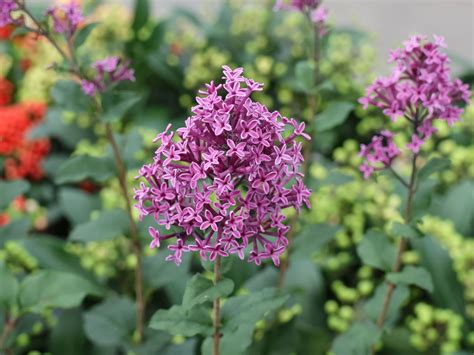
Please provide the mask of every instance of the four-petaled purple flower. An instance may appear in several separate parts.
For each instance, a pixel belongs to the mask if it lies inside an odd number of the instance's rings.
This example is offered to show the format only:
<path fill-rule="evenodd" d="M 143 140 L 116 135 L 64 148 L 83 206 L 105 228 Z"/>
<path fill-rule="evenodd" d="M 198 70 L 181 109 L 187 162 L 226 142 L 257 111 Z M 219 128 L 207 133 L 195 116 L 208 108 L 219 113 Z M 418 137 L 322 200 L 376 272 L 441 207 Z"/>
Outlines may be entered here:
<path fill-rule="evenodd" d="M 135 191 L 136 207 L 142 217 L 149 215 L 159 224 L 169 230 L 173 224 L 177 231 L 167 235 L 157 235 L 154 229 L 150 229 L 154 247 L 160 241 L 176 238 L 177 244 L 168 247 L 175 253 L 166 258 L 180 264 L 184 252 L 199 252 L 200 258 L 213 260 L 218 256 L 234 254 L 243 260 L 248 254 L 248 260 L 258 264 L 267 259 L 279 265 L 279 257 L 286 249 L 288 242 L 285 235 L 290 228 L 284 224 L 285 216 L 282 211 L 290 206 L 299 210 L 303 204 L 309 205 L 310 192 L 304 184 L 300 170 L 303 159 L 301 140 L 310 138 L 304 131 L 304 126 L 293 119 L 283 117 L 277 112 L 271 112 L 263 105 L 250 99 L 252 92 L 262 90 L 262 85 L 242 76 L 243 68 L 231 69 L 224 65 L 224 85 L 217 85 L 212 82 L 206 85 L 192 110 L 193 115 L 186 120 L 185 126 L 174 132 L 168 127 L 156 137 L 155 141 L 160 143 L 152 163 L 140 168 L 140 175 L 144 180 Z"/>
<path fill-rule="evenodd" d="M 433 126 L 434 120 L 444 120 L 451 126 L 454 122 L 458 121 L 464 109 L 456 106 L 463 101 L 468 103 L 470 98 L 470 92 L 467 85 L 463 84 L 459 79 L 451 79 L 450 75 L 449 58 L 439 50 L 446 47 L 443 37 L 434 35 L 434 42 L 428 41 L 427 36 L 412 36 L 408 41 L 404 42 L 404 47 L 391 51 L 390 60 L 395 62 L 396 66 L 390 76 L 377 78 L 366 90 L 366 95 L 358 101 L 366 108 L 371 105 L 382 109 L 384 114 L 394 121 L 403 116 L 413 128 L 412 140 L 406 146 L 413 154 L 418 154 L 423 144 L 436 130 Z M 361 145 L 360 155 L 366 158 L 360 168 L 367 179 L 373 172 L 390 166 L 394 158 L 401 153 L 393 142 L 392 135 L 388 130 L 374 137 L 369 145 Z"/>
<path fill-rule="evenodd" d="M 95 72 L 95 77 L 91 80 L 83 80 L 81 84 L 83 92 L 90 96 L 94 96 L 98 92 L 104 92 L 112 84 L 118 83 L 122 81 L 135 81 L 134 70 L 129 67 L 131 61 L 124 61 L 118 57 L 112 56 L 95 62 L 92 66 Z"/>
<path fill-rule="evenodd" d="M 22 19 L 15 20 L 12 16 L 12 12 L 18 10 L 18 6 L 16 2 L 13 0 L 0 0 L 0 27 L 2 27 L 11 24 L 20 24 Z"/>

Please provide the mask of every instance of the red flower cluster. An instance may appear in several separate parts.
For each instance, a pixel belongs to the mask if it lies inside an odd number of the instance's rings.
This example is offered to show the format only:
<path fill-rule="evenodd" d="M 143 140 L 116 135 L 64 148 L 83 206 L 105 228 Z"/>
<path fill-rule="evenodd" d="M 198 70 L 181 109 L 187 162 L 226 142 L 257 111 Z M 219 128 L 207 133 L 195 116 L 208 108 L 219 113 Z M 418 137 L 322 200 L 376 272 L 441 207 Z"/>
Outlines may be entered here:
<path fill-rule="evenodd" d="M 5 40 L 9 40 L 10 36 L 14 29 L 14 26 L 12 25 L 6 25 L 4 26 L 0 26 L 0 41 Z"/>
<path fill-rule="evenodd" d="M 43 175 L 41 166 L 41 162 L 45 155 L 49 152 L 50 146 L 49 140 L 45 139 L 39 139 L 31 140 L 27 139 L 27 135 L 30 130 L 42 120 L 46 109 L 46 105 L 39 103 L 23 103 L 19 104 L 0 107 L 0 156 L 5 157 L 4 168 L 4 174 L 7 179 L 11 179 L 28 178 L 34 180 L 40 179 Z"/>

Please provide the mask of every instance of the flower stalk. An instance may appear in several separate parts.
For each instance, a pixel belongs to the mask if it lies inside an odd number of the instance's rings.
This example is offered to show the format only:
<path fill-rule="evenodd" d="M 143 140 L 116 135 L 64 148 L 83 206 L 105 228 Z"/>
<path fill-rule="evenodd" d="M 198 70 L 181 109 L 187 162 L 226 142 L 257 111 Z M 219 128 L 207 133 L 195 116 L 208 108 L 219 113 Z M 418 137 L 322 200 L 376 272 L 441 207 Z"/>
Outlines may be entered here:
<path fill-rule="evenodd" d="M 220 355 L 220 349 L 221 327 L 221 308 L 220 299 L 219 297 L 214 300 L 213 305 L 213 324 L 214 328 L 213 341 L 213 348 L 212 355 Z M 220 276 L 221 257 L 219 254 L 216 258 L 214 265 L 214 284 L 216 285 L 220 280 L 221 274 Z"/>
<path fill-rule="evenodd" d="M 146 304 L 145 299 L 143 285 L 142 254 L 141 244 L 139 238 L 137 225 L 133 217 L 131 201 L 128 192 L 125 164 L 117 143 L 110 123 L 104 123 L 108 141 L 112 148 L 121 193 L 126 205 L 125 212 L 126 210 L 133 247 L 133 252 L 137 260 L 137 265 L 135 269 L 135 278 L 136 310 L 136 332 L 137 342 L 140 343 L 143 338 L 145 311 Z M 72 35 L 65 37 L 69 55 L 63 50 L 59 44 L 51 34 L 49 30 L 42 25 L 25 6 L 22 1 L 16 1 L 18 8 L 29 17 L 37 28 L 27 28 L 31 31 L 47 39 L 50 44 L 56 49 L 61 56 L 70 66 L 70 73 L 82 82 L 90 80 L 81 70 L 76 58 L 72 41 Z M 102 112 L 102 108 L 95 94 L 92 98 L 94 105 L 94 115 L 98 122 Z"/>

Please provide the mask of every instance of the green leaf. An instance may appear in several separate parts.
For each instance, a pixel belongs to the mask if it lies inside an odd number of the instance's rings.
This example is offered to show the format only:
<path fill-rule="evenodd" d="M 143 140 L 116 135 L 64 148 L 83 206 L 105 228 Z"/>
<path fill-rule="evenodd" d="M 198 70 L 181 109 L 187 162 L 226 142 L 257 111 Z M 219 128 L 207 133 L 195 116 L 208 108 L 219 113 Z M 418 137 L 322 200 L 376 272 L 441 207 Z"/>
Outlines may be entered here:
<path fill-rule="evenodd" d="M 348 331 L 336 337 L 331 350 L 336 355 L 366 355 L 371 353 L 371 348 L 378 340 L 381 334 L 381 332 L 373 322 L 365 321 L 354 323 Z"/>
<path fill-rule="evenodd" d="M 422 234 L 416 229 L 409 225 L 400 223 L 398 222 L 394 222 L 391 229 L 391 233 L 395 236 L 398 237 L 413 238 L 417 238 L 422 237 Z"/>
<path fill-rule="evenodd" d="M 169 253 L 169 250 L 159 249 L 156 255 L 145 256 L 143 259 L 143 273 L 145 288 L 151 290 L 167 286 L 179 281 L 186 280 L 189 267 L 189 258 L 183 258 L 183 263 L 178 267 L 175 263 L 164 260 Z M 180 292 L 178 303 L 182 298 L 183 292 Z"/>
<path fill-rule="evenodd" d="M 51 95 L 56 105 L 65 110 L 70 111 L 77 113 L 87 111 L 90 106 L 91 101 L 89 97 L 83 93 L 79 85 L 73 81 L 60 80 L 56 84 L 51 91 Z"/>
<path fill-rule="evenodd" d="M 205 335 L 210 335 L 213 330 L 212 321 L 209 310 L 198 306 L 188 312 L 183 306 L 178 306 L 176 305 L 167 310 L 158 310 L 151 318 L 149 326 L 154 329 L 163 330 L 175 335 L 180 335 L 190 337 L 198 334 Z"/>
<path fill-rule="evenodd" d="M 420 170 L 417 176 L 418 180 L 423 180 L 427 178 L 434 173 L 442 171 L 448 169 L 450 166 L 451 162 L 449 159 L 445 158 L 431 158 Z"/>
<path fill-rule="evenodd" d="M 23 194 L 28 191 L 30 187 L 29 183 L 23 180 L 19 180 L 11 181 L 0 180 L 0 211 L 8 207 L 12 200 L 18 196 Z"/>
<path fill-rule="evenodd" d="M 14 275 L 3 263 L 0 263 L 0 309 L 8 310 L 12 306 L 16 304 L 16 302 L 18 291 L 18 282 Z"/>
<path fill-rule="evenodd" d="M 91 33 L 96 27 L 99 23 L 90 23 L 78 30 L 74 40 L 74 47 L 77 48 L 84 44 L 87 39 Z"/>
<path fill-rule="evenodd" d="M 398 285 L 393 292 L 391 301 L 387 311 L 384 323 L 384 327 L 392 327 L 396 322 L 399 316 L 400 310 L 401 308 L 409 298 L 410 292 L 408 287 L 404 285 Z M 388 289 L 388 283 L 383 283 L 377 287 L 373 296 L 364 304 L 363 308 L 364 312 L 369 318 L 375 322 L 378 318 L 383 308 Z"/>
<path fill-rule="evenodd" d="M 85 335 L 84 336 L 82 313 L 80 309 L 76 308 L 72 309 L 64 310 L 57 315 L 57 323 L 50 332 L 49 345 L 49 351 L 53 354 L 84 355 L 83 354 L 87 353 L 86 346 L 87 345 Z"/>
<path fill-rule="evenodd" d="M 70 308 L 79 306 L 87 295 L 102 296 L 104 292 L 103 289 L 84 278 L 74 274 L 58 271 L 42 270 L 27 276 L 21 283 L 19 296 L 22 307 L 31 309 L 31 311 L 40 313 L 49 308 Z"/>
<path fill-rule="evenodd" d="M 87 336 L 90 340 L 97 344 L 107 346 L 113 346 L 126 344 L 130 342 L 135 325 L 135 309 L 134 302 L 128 298 L 120 297 L 111 297 L 100 304 L 95 306 L 84 314 L 84 329 Z"/>
<path fill-rule="evenodd" d="M 474 235 L 474 181 L 466 180 L 451 187 L 446 194 L 446 195 L 440 198 L 436 199 L 433 208 L 433 213 L 445 219 L 451 220 L 454 224 L 457 231 L 463 235 Z"/>
<path fill-rule="evenodd" d="M 150 12 L 149 0 L 135 0 L 134 21 L 133 19 L 132 28 L 135 33 L 139 31 L 141 28 L 145 26 L 148 21 Z"/>
<path fill-rule="evenodd" d="M 304 225 L 301 234 L 294 240 L 293 249 L 293 255 L 300 257 L 311 257 L 314 253 L 318 252 L 332 240 L 337 232 L 342 228 L 338 225 L 322 224 L 307 224 L 309 225 Z"/>
<path fill-rule="evenodd" d="M 440 246 L 439 242 L 429 236 L 424 238 L 413 240 L 411 244 L 416 252 L 420 255 L 420 265 L 427 269 L 432 276 L 434 288 L 435 291 L 431 295 L 435 305 L 442 308 L 449 308 L 460 314 L 465 314 L 466 307 L 463 295 L 463 289 L 453 268 L 453 262 L 446 250 Z"/>
<path fill-rule="evenodd" d="M 297 87 L 303 92 L 310 93 L 314 87 L 315 83 L 314 76 L 314 70 L 315 66 L 313 61 L 301 61 L 296 64 L 295 70 L 296 82 Z"/>
<path fill-rule="evenodd" d="M 27 236 L 30 226 L 30 221 L 25 218 L 23 219 L 15 220 L 8 224 L 4 226 L 0 227 L 0 247 L 3 247 L 5 241 L 12 239 L 16 240 Z"/>
<path fill-rule="evenodd" d="M 71 188 L 62 188 L 59 193 L 59 204 L 61 209 L 69 220 L 74 225 L 86 222 L 89 220 L 92 211 L 100 209 L 100 201 L 98 195 L 87 193 L 79 189 Z"/>
<path fill-rule="evenodd" d="M 70 234 L 69 239 L 75 241 L 100 241 L 109 240 L 124 234 L 128 231 L 128 220 L 124 210 L 114 209 L 116 210 L 102 211 L 98 218 L 88 222 L 79 225 L 74 228 Z"/>
<path fill-rule="evenodd" d="M 225 297 L 232 293 L 234 286 L 233 280 L 225 279 L 219 281 L 215 286 L 212 281 L 197 273 L 188 283 L 183 298 L 183 304 L 184 308 L 189 310 L 195 306 L 206 302 L 210 302 L 220 297 Z"/>
<path fill-rule="evenodd" d="M 396 258 L 396 249 L 390 242 L 386 235 L 380 232 L 374 230 L 367 232 L 364 238 L 358 246 L 357 251 L 358 256 L 362 259 L 363 263 L 375 268 L 387 271 L 391 270 Z"/>
<path fill-rule="evenodd" d="M 229 298 L 224 304 L 222 308 L 222 315 L 223 325 L 222 330 L 223 336 L 221 340 L 221 350 L 223 354 L 240 354 L 245 352 L 252 342 L 254 330 L 257 322 L 265 318 L 266 315 L 279 309 L 288 300 L 288 295 L 283 295 L 276 289 L 268 288 L 247 295 Z"/>
<path fill-rule="evenodd" d="M 105 122 L 113 122 L 120 121 L 131 109 L 134 106 L 142 99 L 142 96 L 132 92 L 127 93 L 122 93 L 119 95 L 114 95 L 114 97 L 107 101 L 104 100 L 103 104 L 104 106 L 104 111 L 101 120 Z"/>
<path fill-rule="evenodd" d="M 106 180 L 114 174 L 114 168 L 111 161 L 107 159 L 85 155 L 79 155 L 71 158 L 61 165 L 55 177 L 55 183 L 60 184 L 75 182 L 80 182 L 89 179 L 100 182 L 102 182 Z"/>
<path fill-rule="evenodd" d="M 225 257 L 227 258 L 222 258 L 221 262 L 220 271 L 221 275 L 226 274 L 232 267 L 234 258 L 230 257 Z M 214 272 L 214 267 L 215 263 L 213 261 L 207 260 L 201 260 L 201 264 L 205 270 L 210 272 Z"/>
<path fill-rule="evenodd" d="M 345 121 L 354 107 L 353 103 L 342 101 L 331 101 L 323 112 L 319 113 L 316 117 L 316 127 L 319 132 L 325 131 L 335 127 L 345 122 Z"/>
<path fill-rule="evenodd" d="M 415 285 L 428 291 L 429 292 L 433 292 L 433 284 L 432 280 L 431 275 L 425 268 L 421 267 L 410 266 L 406 266 L 401 272 L 397 273 L 390 273 L 386 275 L 387 280 L 395 284 L 400 284 Z"/>

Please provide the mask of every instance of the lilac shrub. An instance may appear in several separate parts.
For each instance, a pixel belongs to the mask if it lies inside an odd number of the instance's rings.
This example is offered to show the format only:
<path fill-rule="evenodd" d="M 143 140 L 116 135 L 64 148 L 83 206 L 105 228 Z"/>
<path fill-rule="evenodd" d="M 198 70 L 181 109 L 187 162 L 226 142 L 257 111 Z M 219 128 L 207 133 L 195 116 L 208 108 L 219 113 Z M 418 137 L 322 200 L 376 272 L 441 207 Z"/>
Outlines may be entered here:
<path fill-rule="evenodd" d="M 413 154 L 418 154 L 422 145 L 437 129 L 433 126 L 434 120 L 442 120 L 447 122 L 450 126 L 459 119 L 464 109 L 456 106 L 463 101 L 468 103 L 470 96 L 468 85 L 464 84 L 458 79 L 450 79 L 450 61 L 446 54 L 441 52 L 441 48 L 446 48 L 443 37 L 434 35 L 434 41 L 429 41 L 426 36 L 414 36 L 404 43 L 404 47 L 392 51 L 390 61 L 395 62 L 396 66 L 390 76 L 377 78 L 366 90 L 366 95 L 358 101 L 366 108 L 371 105 L 382 109 L 384 114 L 394 121 L 402 117 L 414 127 L 410 142 L 406 146 Z M 374 171 L 384 169 L 390 166 L 394 158 L 400 154 L 400 149 L 393 143 L 393 133 L 386 130 L 373 138 L 370 144 L 361 146 L 360 154 L 365 160 L 360 169 L 367 179 Z"/>
<path fill-rule="evenodd" d="M 173 253 L 166 258 L 180 264 L 184 252 L 199 252 L 200 258 L 213 260 L 218 256 L 238 255 L 242 261 L 249 246 L 248 261 L 259 265 L 264 259 L 272 259 L 275 265 L 279 266 L 279 257 L 286 249 L 288 241 L 285 235 L 289 228 L 283 223 L 286 218 L 283 210 L 289 207 L 299 210 L 303 204 L 309 205 L 310 192 L 303 182 L 303 175 L 299 172 L 303 159 L 300 138 L 310 140 L 309 136 L 304 132 L 305 124 L 281 116 L 278 111 L 271 112 L 263 105 L 251 99 L 251 93 L 263 90 L 263 85 L 242 76 L 243 68 L 232 69 L 224 65 L 224 84 L 209 83 L 196 99 L 197 104 L 192 109 L 193 115 L 185 120 L 185 126 L 175 132 L 170 130 L 171 124 L 154 139 L 161 144 L 156 151 L 153 163 L 143 166 L 138 174 L 145 180 L 135 192 L 140 217 L 151 215 L 158 224 L 170 230 L 172 226 L 177 227 L 171 234 L 162 234 L 151 226 L 149 230 L 152 237 L 151 247 L 158 247 L 162 241 L 174 238 L 176 242 L 168 247 Z"/>

